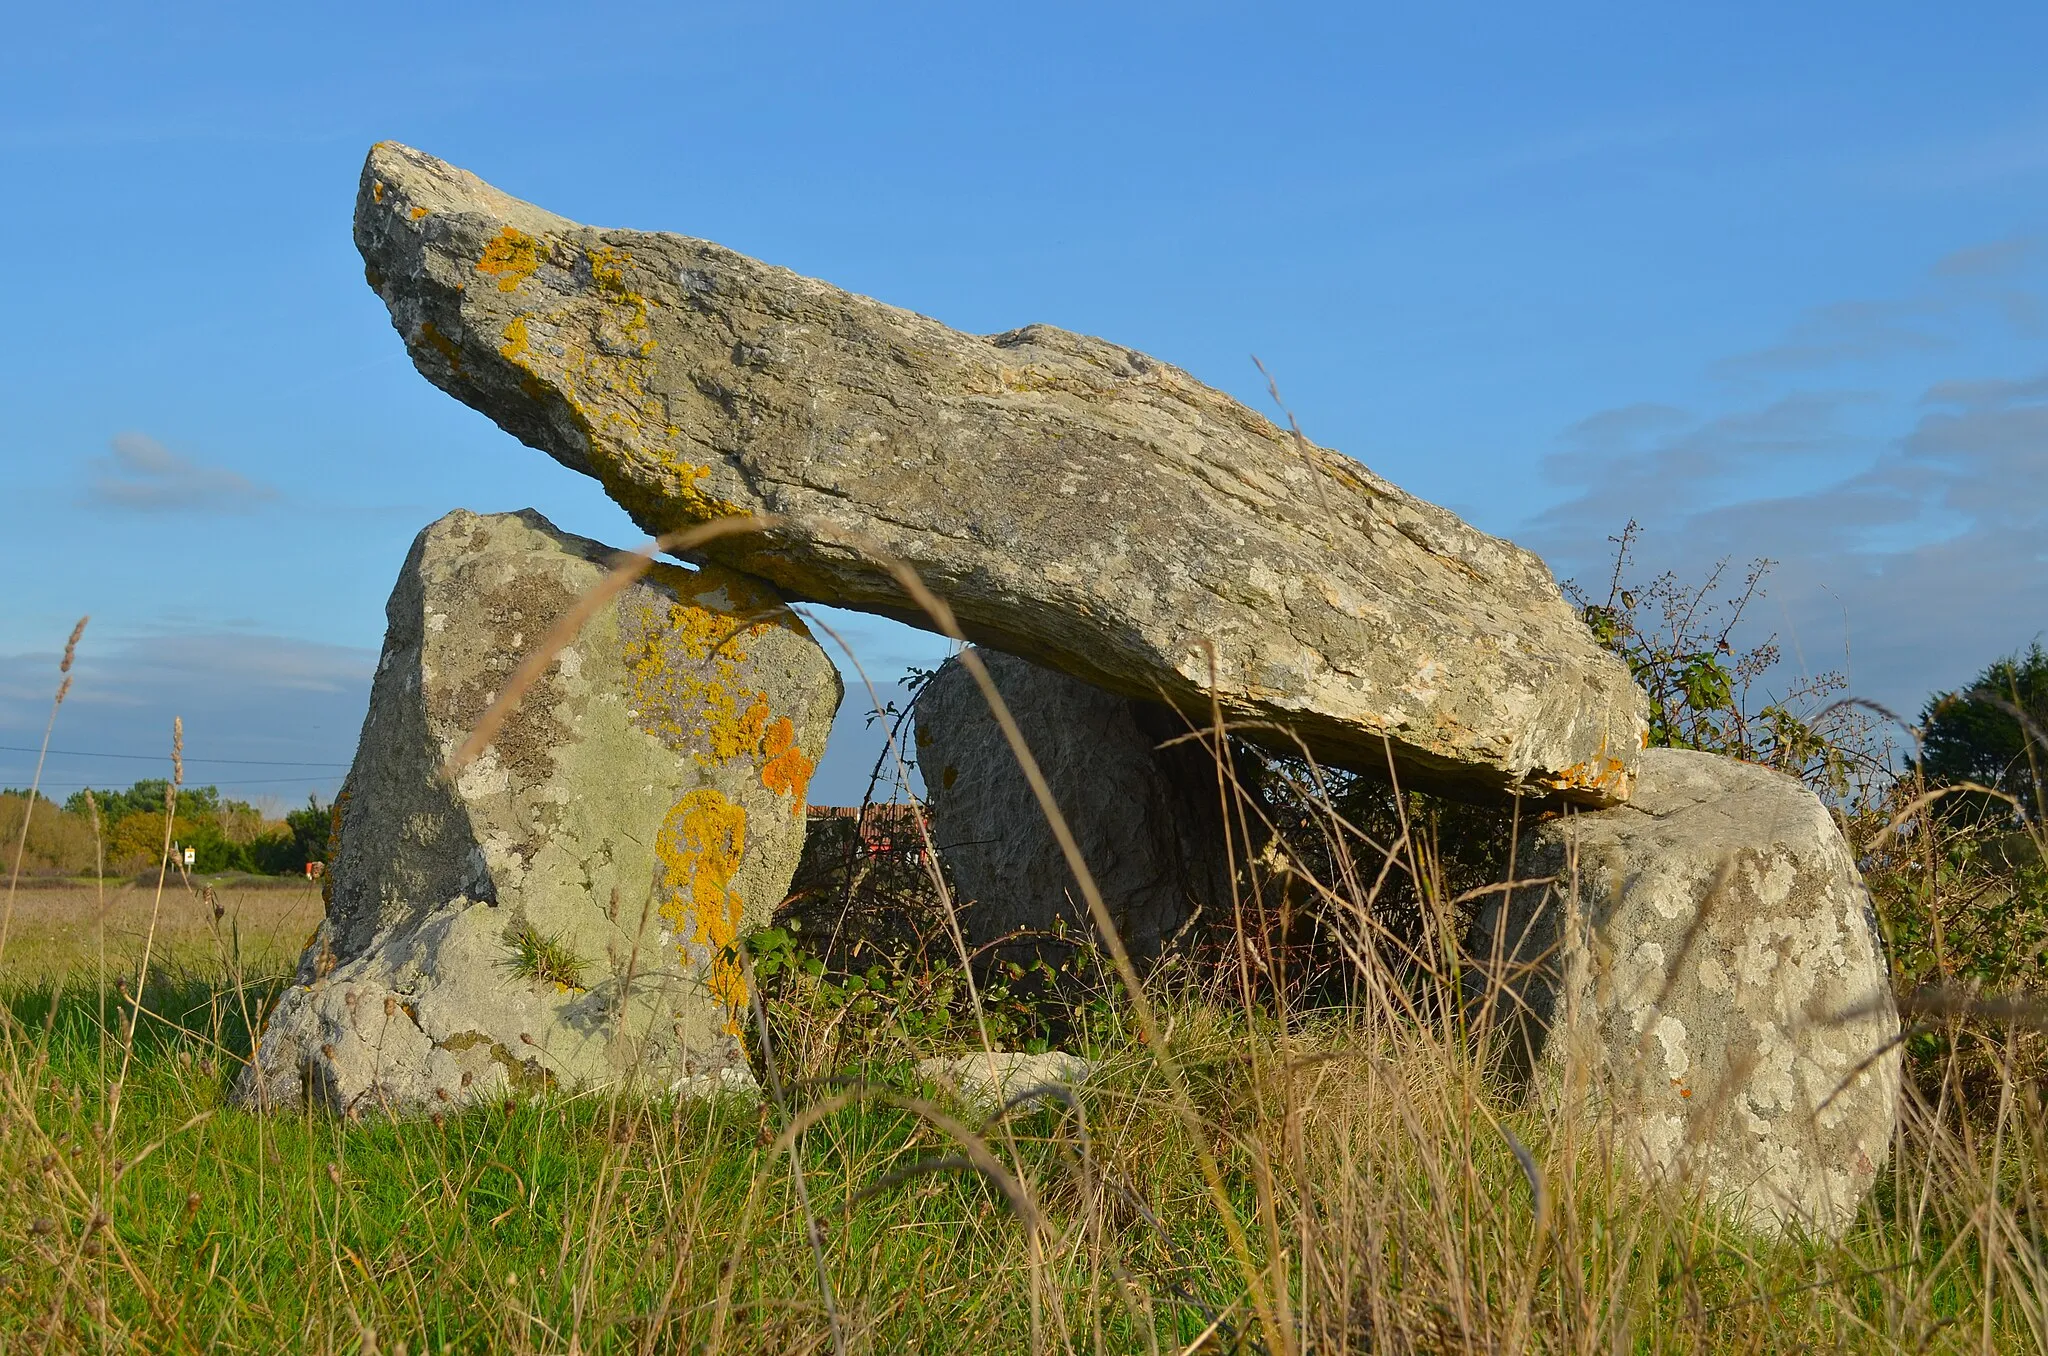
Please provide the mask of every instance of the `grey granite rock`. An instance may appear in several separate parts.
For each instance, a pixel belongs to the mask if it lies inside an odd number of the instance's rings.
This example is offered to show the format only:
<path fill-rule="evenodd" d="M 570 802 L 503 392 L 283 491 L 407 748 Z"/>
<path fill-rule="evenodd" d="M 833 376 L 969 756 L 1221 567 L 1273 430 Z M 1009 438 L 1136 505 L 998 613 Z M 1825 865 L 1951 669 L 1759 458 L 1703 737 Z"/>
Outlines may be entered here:
<path fill-rule="evenodd" d="M 1697 752 L 1653 749 L 1646 752 L 1631 805 L 1554 819 L 1530 831 L 1518 849 L 1517 877 L 1556 882 L 1525 887 L 1481 916 L 1471 946 L 1480 973 L 1502 978 L 1493 998 L 1514 1062 L 1566 1108 L 1573 1124 L 1596 1127 L 1652 1178 L 1697 1184 L 1767 1231 L 1793 1224 L 1835 1236 L 1849 1225 L 1888 1154 L 1900 1086 L 1899 1024 L 1871 903 L 1846 843 L 1823 804 L 1796 780 L 1765 769 Z"/>
<path fill-rule="evenodd" d="M 1154 955 L 1199 906 L 1228 913 L 1230 869 L 1215 768 L 1199 744 L 1157 747 L 1188 728 L 1170 709 L 1121 697 L 1010 655 L 984 649 L 979 653 L 1050 786 L 1127 947 L 1137 956 Z M 962 929 L 976 947 L 1017 932 L 1048 933 L 1060 928 L 1083 940 L 1095 933 L 1083 897 L 1021 768 L 971 675 L 953 658 L 931 678 L 915 702 L 915 746 L 926 789 L 935 843 L 958 888 Z M 1044 953 L 1044 944 L 1026 942 L 1020 949 Z"/>
<path fill-rule="evenodd" d="M 841 695 L 835 667 L 769 586 L 725 569 L 658 566 L 592 618 L 477 759 L 452 780 L 444 766 L 519 662 L 570 604 L 608 571 L 611 549 L 558 531 L 535 512 L 482 516 L 458 510 L 418 536 L 387 606 L 388 629 L 356 758 L 337 805 L 338 837 L 326 914 L 237 1089 L 242 1103 L 260 1108 L 310 1101 L 344 1111 L 404 1114 L 525 1090 L 618 1083 L 697 1090 L 749 1079 L 739 1039 L 746 988 L 726 948 L 780 901 L 801 851 L 807 785 Z"/>
<path fill-rule="evenodd" d="M 1391 757 L 1412 784 L 1483 796 L 1517 788 L 1602 804 L 1625 799 L 1644 740 L 1646 704 L 1622 663 L 1596 645 L 1538 558 L 1400 490 L 1349 458 L 1290 437 L 1234 400 L 1139 352 L 1042 325 L 982 338 L 684 236 L 587 227 L 528 205 L 424 153 L 388 141 L 372 148 L 362 174 L 354 228 L 367 273 L 422 374 L 526 442 L 593 477 L 651 533 L 749 511 L 782 516 L 780 529 L 705 545 L 706 555 L 770 580 L 787 594 L 928 623 L 875 552 L 909 563 L 955 610 L 969 637 L 1110 689 L 1206 715 L 1212 690 L 1229 716 L 1288 749 L 1298 737 L 1322 759 L 1381 771 Z"/>

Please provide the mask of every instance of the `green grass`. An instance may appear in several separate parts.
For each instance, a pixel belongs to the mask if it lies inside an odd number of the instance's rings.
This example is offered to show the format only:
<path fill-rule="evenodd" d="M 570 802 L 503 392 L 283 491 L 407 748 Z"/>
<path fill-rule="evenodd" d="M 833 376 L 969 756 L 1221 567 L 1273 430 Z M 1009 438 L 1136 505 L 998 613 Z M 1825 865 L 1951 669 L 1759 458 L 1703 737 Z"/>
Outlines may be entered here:
<path fill-rule="evenodd" d="M 1996 1141 L 1910 1128 L 1884 1186 L 1843 1243 L 1762 1242 L 1678 1191 L 1645 1192 L 1537 1109 L 1506 1105 L 1449 1042 L 1332 1013 L 1280 1030 L 1184 990 L 1162 993 L 1195 1122 L 1176 1114 L 1169 1080 L 1144 1047 L 1111 1031 L 1105 1073 L 1079 1105 L 1028 1108 L 978 1137 L 1038 1227 L 988 1177 L 957 1165 L 964 1147 L 907 1072 L 914 1050 L 883 1034 L 785 1070 L 797 1107 L 826 1107 L 800 1138 L 801 1162 L 833 1303 L 828 1313 L 776 1112 L 769 1104 L 554 1097 L 408 1123 L 238 1112 L 224 1098 L 247 1032 L 221 976 L 153 988 L 116 1116 L 109 1095 L 122 1053 L 118 995 L 85 988 L 16 991 L 0 1077 L 0 1341 L 7 1349 L 457 1351 L 832 1351 L 835 1327 L 849 1351 L 1179 1351 L 1212 1326 L 1207 1350 L 1643 1351 L 2012 1350 L 2036 1347 L 2040 1307 L 2029 1239 L 2041 1158 L 2038 1118 L 2011 1117 Z M 796 981 L 775 1004 L 794 1051 L 821 1016 Z M 1199 1161 L 1210 1154 L 1251 1265 L 1236 1258 Z M 1508 1134 L 1527 1145 L 1549 1203 L 1542 1217 Z M 865 1092 L 818 1078 L 846 1068 L 870 1081 Z M 1984 1238 L 1995 1238 L 1987 1303 Z"/>

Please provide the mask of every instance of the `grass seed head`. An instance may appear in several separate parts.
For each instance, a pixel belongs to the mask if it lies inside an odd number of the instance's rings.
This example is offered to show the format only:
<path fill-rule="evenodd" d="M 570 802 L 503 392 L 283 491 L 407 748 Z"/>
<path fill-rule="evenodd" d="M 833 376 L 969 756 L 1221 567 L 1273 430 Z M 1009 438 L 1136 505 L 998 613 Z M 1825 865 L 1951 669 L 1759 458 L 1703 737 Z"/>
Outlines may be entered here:
<path fill-rule="evenodd" d="M 67 640 L 60 665 L 60 673 L 68 675 L 73 665 L 76 649 L 89 620 L 89 614 L 81 617 L 75 625 Z"/>

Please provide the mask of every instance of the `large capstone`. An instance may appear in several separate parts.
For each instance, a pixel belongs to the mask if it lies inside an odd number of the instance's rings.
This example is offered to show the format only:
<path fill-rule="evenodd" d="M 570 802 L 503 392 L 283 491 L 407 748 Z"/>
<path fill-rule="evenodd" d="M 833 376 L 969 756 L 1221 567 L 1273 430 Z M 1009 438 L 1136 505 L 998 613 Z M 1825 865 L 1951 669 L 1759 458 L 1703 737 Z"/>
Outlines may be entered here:
<path fill-rule="evenodd" d="M 1188 734 L 1187 724 L 1167 708 L 1121 697 L 1007 654 L 984 649 L 977 652 L 1044 776 L 1125 945 L 1138 956 L 1155 955 L 1199 907 L 1228 912 L 1230 869 L 1217 769 L 1201 744 L 1176 738 Z M 958 659 L 951 659 L 927 682 L 915 703 L 915 743 L 937 847 L 959 891 L 961 925 L 971 944 L 1047 956 L 1064 939 L 1083 942 L 1096 932 L 1081 891 L 1034 792 L 976 682 Z"/>
<path fill-rule="evenodd" d="M 1510 1062 L 1565 1109 L 1571 1124 L 1600 1127 L 1608 1145 L 1654 1179 L 1698 1188 L 1766 1231 L 1792 1226 L 1837 1236 L 1848 1226 L 1889 1152 L 1900 1087 L 1899 1025 L 1872 905 L 1845 840 L 1822 803 L 1796 780 L 1769 770 L 1696 751 L 1647 750 L 1631 805 L 1554 819 L 1532 830 L 1518 847 L 1516 876 L 1531 883 L 1482 913 L 1471 945 L 1477 973 L 1498 980 L 1473 998 L 1500 1019 Z"/>
<path fill-rule="evenodd" d="M 594 478 L 651 533 L 741 513 L 779 515 L 779 528 L 705 545 L 706 555 L 770 580 L 789 595 L 930 623 L 883 557 L 910 564 L 951 606 L 968 636 L 1133 698 L 1166 702 L 1207 721 L 1212 691 L 1230 720 L 1328 761 L 1384 772 L 1391 757 L 1408 783 L 1470 795 L 1520 789 L 1602 804 L 1626 799 L 1645 735 L 1646 703 L 1619 659 L 1599 648 L 1538 558 L 1398 489 L 1357 462 L 1289 435 L 1228 397 L 1139 352 L 1042 325 L 980 338 L 686 236 L 591 228 L 535 208 L 421 152 L 388 142 L 372 149 L 361 178 L 354 232 L 368 275 L 423 375 L 521 439 Z"/>
<path fill-rule="evenodd" d="M 573 603 L 608 573 L 615 551 L 557 530 L 534 511 L 483 516 L 458 510 L 418 535 L 387 606 L 388 631 L 355 761 L 339 799 L 327 914 L 267 1025 L 237 1091 L 243 1104 L 263 1108 L 312 1102 L 343 1111 L 405 1113 L 541 1088 L 616 1085 L 709 1090 L 749 1079 L 740 1036 L 748 994 L 732 946 L 781 900 L 802 850 L 807 787 L 842 692 L 834 666 L 769 585 L 725 569 L 660 566 L 598 610 L 474 761 L 451 779 L 446 767 L 515 668 Z"/>

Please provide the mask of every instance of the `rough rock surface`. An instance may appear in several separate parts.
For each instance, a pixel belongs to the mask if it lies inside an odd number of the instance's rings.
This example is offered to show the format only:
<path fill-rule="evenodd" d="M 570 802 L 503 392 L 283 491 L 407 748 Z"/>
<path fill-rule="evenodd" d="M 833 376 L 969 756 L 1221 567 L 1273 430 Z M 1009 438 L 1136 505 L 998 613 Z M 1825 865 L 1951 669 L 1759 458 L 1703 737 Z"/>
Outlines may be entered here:
<path fill-rule="evenodd" d="M 354 229 L 367 272 L 422 374 L 523 440 L 593 477 L 651 533 L 748 511 L 785 517 L 779 530 L 707 544 L 707 555 L 772 581 L 787 594 L 927 622 L 872 551 L 908 562 L 955 610 L 968 636 L 1121 693 L 1207 714 L 1211 686 L 1231 718 L 1279 725 L 1330 761 L 1383 771 L 1390 755 L 1412 783 L 1478 795 L 1519 788 L 1603 804 L 1625 799 L 1644 738 L 1646 704 L 1619 660 L 1597 647 L 1539 559 L 1401 491 L 1349 458 L 1288 436 L 1237 402 L 1136 351 L 1041 325 L 981 338 L 684 236 L 592 228 L 540 210 L 422 153 L 387 141 L 371 150 L 361 178 Z"/>
<path fill-rule="evenodd" d="M 1187 729 L 1170 709 L 1121 697 L 999 651 L 981 649 L 980 656 L 1042 769 L 1128 949 L 1138 956 L 1154 955 L 1198 906 L 1228 910 L 1230 871 L 1214 766 L 1198 744 L 1156 747 Z M 1084 900 L 1033 792 L 971 674 L 954 658 L 941 667 L 916 698 L 915 742 L 937 845 L 959 891 L 962 928 L 974 946 L 1018 932 L 1045 933 L 1064 926 L 1070 936 L 1086 939 L 1095 933 Z"/>
<path fill-rule="evenodd" d="M 996 1110 L 1012 1098 L 1038 1088 L 1057 1086 L 1077 1087 L 1086 1082 L 1097 1066 L 1093 1061 L 1057 1050 L 1039 1054 L 995 1051 L 923 1059 L 917 1066 L 920 1076 L 954 1090 L 964 1102 L 984 1110 Z"/>
<path fill-rule="evenodd" d="M 803 626 L 765 584 L 720 568 L 659 567 L 592 618 L 478 758 L 452 782 L 443 768 L 511 672 L 571 603 L 607 572 L 611 549 L 558 531 L 535 512 L 482 516 L 458 510 L 418 535 L 387 607 L 388 631 L 356 757 L 337 805 L 337 840 L 326 916 L 268 1024 L 238 1090 L 245 1105 L 265 1107 L 311 1101 L 344 1111 L 411 1111 L 545 1086 L 589 1086 L 634 1077 L 649 1085 L 703 1091 L 749 1080 L 737 1035 L 745 983 L 721 948 L 764 920 L 785 891 L 801 850 L 807 785 L 841 694 L 836 670 Z"/>
<path fill-rule="evenodd" d="M 1525 1072 L 1533 1059 L 1541 1084 L 1614 1132 L 1614 1143 L 1652 1177 L 1703 1184 L 1709 1197 L 1730 1200 L 1757 1226 L 1771 1231 L 1791 1223 L 1833 1235 L 1847 1227 L 1888 1154 L 1900 1084 L 1899 1026 L 1872 906 L 1847 845 L 1820 800 L 1789 776 L 1708 754 L 1655 748 L 1645 753 L 1634 799 L 1629 806 L 1553 819 L 1531 831 L 1518 849 L 1517 877 L 1556 883 L 1524 888 L 1480 917 L 1472 948 L 1480 970 L 1501 974 L 1506 988 L 1493 996 Z"/>

